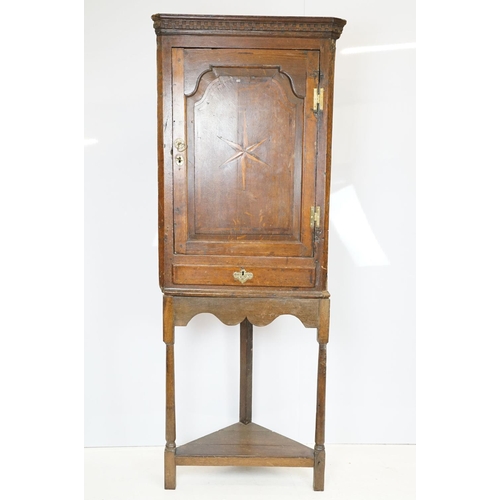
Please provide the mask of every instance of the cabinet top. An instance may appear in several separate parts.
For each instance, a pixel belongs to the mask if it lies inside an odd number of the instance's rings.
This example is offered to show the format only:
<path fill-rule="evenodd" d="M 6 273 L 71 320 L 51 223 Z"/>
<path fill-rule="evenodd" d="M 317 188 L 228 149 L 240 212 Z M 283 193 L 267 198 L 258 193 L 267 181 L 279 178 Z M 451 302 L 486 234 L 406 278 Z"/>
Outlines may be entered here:
<path fill-rule="evenodd" d="M 329 17 L 296 17 L 274 16 L 237 16 L 215 15 L 190 15 L 168 14 L 154 14 L 152 18 L 154 22 L 154 28 L 157 35 L 198 34 L 213 34 L 253 36 L 307 37 L 339 39 L 346 21 L 342 19 Z"/>

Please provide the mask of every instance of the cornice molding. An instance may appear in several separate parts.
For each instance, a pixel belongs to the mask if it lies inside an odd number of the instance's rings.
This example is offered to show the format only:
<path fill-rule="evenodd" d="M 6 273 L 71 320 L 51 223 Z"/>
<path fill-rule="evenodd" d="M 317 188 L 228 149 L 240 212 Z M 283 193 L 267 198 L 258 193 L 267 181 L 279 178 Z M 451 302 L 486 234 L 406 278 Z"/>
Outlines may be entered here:
<path fill-rule="evenodd" d="M 152 15 L 155 31 L 158 36 L 195 33 L 211 33 L 248 36 L 266 34 L 272 36 L 299 36 L 326 37 L 338 40 L 347 21 L 338 18 L 312 17 L 271 17 L 243 16 L 211 16 L 159 14 Z"/>

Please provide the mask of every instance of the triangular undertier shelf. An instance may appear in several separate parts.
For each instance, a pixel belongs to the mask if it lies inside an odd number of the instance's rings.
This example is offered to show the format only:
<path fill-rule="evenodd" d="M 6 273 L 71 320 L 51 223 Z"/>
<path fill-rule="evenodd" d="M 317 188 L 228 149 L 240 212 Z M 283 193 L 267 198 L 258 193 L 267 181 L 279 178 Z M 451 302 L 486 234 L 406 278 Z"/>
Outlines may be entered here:
<path fill-rule="evenodd" d="M 177 447 L 175 459 L 177 465 L 263 466 L 314 467 L 314 453 L 312 449 L 272 431 L 253 423 L 246 424 L 237 423 L 230 426 L 181 446 Z"/>

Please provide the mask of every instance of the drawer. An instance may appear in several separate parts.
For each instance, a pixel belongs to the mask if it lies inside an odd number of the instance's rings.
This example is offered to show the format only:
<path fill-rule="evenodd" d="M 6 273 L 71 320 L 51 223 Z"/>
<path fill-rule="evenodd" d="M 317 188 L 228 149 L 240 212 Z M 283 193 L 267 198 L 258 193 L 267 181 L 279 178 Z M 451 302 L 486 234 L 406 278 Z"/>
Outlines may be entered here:
<path fill-rule="evenodd" d="M 258 267 L 253 266 L 245 269 L 233 266 L 213 266 L 179 265 L 173 264 L 173 280 L 174 284 L 183 285 L 196 285 L 262 287 L 292 287 L 309 288 L 314 287 L 315 281 L 315 268 L 280 268 Z"/>

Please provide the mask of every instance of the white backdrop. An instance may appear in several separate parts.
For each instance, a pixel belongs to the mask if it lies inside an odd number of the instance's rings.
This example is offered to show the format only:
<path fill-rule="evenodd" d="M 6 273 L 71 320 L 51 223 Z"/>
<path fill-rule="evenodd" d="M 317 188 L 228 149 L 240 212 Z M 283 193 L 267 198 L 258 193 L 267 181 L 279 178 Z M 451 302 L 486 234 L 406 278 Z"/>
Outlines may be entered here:
<path fill-rule="evenodd" d="M 413 0 L 382 0 L 376 3 L 365 0 L 290 0 L 286 3 L 256 0 L 238 5 L 226 0 L 187 0 L 183 2 L 87 0 L 85 4 L 85 163 L 85 446 L 143 446 L 164 444 L 164 347 L 161 328 L 161 295 L 158 285 L 156 229 L 156 43 L 150 15 L 159 12 L 181 13 L 334 16 L 348 20 L 337 46 L 333 148 L 329 272 L 329 287 L 332 303 L 331 339 L 328 350 L 326 443 L 415 443 L 415 6 Z M 199 315 L 186 327 L 177 329 L 176 348 L 177 444 L 190 440 L 238 420 L 238 327 L 226 327 L 209 315 Z M 296 318 L 284 316 L 264 328 L 254 328 L 254 421 L 306 444 L 314 441 L 314 425 L 317 348 L 314 330 L 305 329 Z"/>

